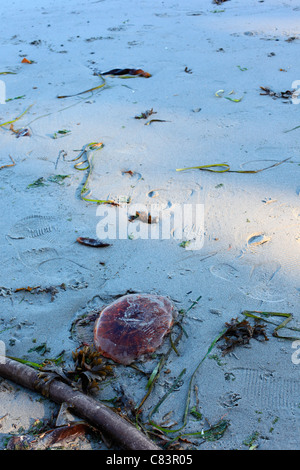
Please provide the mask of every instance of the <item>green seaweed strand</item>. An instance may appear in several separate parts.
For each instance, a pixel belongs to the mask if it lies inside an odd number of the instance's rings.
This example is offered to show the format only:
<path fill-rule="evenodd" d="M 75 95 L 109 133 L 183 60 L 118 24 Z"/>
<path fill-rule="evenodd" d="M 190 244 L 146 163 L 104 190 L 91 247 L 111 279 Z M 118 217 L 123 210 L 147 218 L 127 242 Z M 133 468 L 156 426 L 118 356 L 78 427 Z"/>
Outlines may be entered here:
<path fill-rule="evenodd" d="M 104 147 L 104 143 L 92 142 L 86 145 L 85 145 L 79 156 L 70 161 L 76 161 L 80 159 L 80 158 L 84 158 L 83 161 L 79 162 L 74 165 L 75 169 L 81 171 L 88 170 L 88 174 L 80 193 L 82 199 L 87 202 L 91 202 L 99 204 L 108 204 L 117 205 L 117 203 L 113 201 L 109 200 L 105 200 L 95 199 L 87 197 L 90 192 L 88 188 L 88 184 L 90 176 L 92 172 L 93 164 L 93 152 L 101 149 Z M 83 167 L 81 166 L 86 163 L 86 166 Z"/>

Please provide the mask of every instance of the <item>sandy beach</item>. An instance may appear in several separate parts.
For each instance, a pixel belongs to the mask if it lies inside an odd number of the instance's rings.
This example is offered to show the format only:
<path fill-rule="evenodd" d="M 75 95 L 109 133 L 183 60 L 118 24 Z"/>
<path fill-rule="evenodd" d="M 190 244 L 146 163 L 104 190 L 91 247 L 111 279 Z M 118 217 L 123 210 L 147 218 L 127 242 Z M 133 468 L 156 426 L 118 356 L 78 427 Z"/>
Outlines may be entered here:
<path fill-rule="evenodd" d="M 127 293 L 158 294 L 170 298 L 178 311 L 185 333 L 171 354 L 141 411 L 140 420 L 149 430 L 149 414 L 167 392 L 171 391 L 152 418 L 155 423 L 170 430 L 180 428 L 193 373 L 187 425 L 179 432 L 178 449 L 207 450 L 299 450 L 300 402 L 300 310 L 300 165 L 299 146 L 300 120 L 299 7 L 295 0 L 229 0 L 217 4 L 211 0 L 149 2 L 142 0 L 58 1 L 16 0 L 0 6 L 1 29 L 0 34 L 0 195 L 0 248 L 2 267 L 0 274 L 0 338 L 3 354 L 40 364 L 46 359 L 62 357 L 64 367 L 73 367 L 72 351 L 91 340 L 92 324 L 78 326 L 78 320 L 96 312 Z M 0 449 L 5 449 L 11 437 L 30 434 L 36 423 L 48 423 L 53 428 L 60 407 L 50 400 L 0 377 Z M 121 365 L 114 368 L 114 375 L 101 382 L 95 398 L 112 407 L 114 402 L 127 417 L 145 395 L 149 376 L 171 344 L 167 337 L 162 347 L 147 361 L 135 363 L 143 372 Z M 197 370 L 215 338 L 232 319 L 255 321 L 244 313 L 248 311 L 262 317 L 268 341 L 252 339 L 223 356 L 217 343 Z M 159 233 L 160 224 L 127 219 L 120 236 L 117 214 L 120 206 L 134 217 L 141 206 L 166 219 L 177 208 L 200 207 L 197 236 L 193 222 Z M 55 444 L 53 448 L 108 450 L 117 446 L 87 433 L 78 439 Z M 77 243 L 77 237 L 105 238 L 111 246 L 98 249 Z M 152 76 L 124 75 L 103 74 L 114 69 L 140 69 Z M 220 423 L 226 427 L 219 436 L 201 433 Z M 277 332 L 284 339 L 273 335 L 275 327 L 288 318 L 292 320 Z M 161 446 L 162 436 L 150 436 Z M 166 449 L 171 434 L 165 433 Z M 182 378 L 172 387 L 183 370 Z M 98 204 L 109 200 L 115 204 Z M 264 312 L 281 314 L 265 316 Z"/>

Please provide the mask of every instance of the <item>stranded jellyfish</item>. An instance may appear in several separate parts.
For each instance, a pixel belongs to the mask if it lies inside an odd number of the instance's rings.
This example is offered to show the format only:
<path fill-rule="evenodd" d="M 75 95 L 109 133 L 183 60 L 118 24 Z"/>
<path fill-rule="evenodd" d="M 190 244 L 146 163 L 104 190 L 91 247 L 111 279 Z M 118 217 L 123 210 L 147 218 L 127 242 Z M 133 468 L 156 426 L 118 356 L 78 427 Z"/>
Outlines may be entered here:
<path fill-rule="evenodd" d="M 162 344 L 164 336 L 169 332 L 174 320 L 175 310 L 171 301 L 167 298 L 158 295 L 138 294 L 129 294 L 120 298 L 102 310 L 95 324 L 94 333 L 94 342 L 97 349 L 104 356 L 112 359 L 116 362 L 127 365 L 146 354 L 153 352 Z"/>

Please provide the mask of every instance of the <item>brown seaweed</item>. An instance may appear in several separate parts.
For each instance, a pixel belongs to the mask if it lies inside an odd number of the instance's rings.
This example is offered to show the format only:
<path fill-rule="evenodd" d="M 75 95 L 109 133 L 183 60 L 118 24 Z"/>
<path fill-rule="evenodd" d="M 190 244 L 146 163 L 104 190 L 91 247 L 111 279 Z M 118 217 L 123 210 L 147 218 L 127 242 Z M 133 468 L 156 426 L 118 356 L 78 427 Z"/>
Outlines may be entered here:
<path fill-rule="evenodd" d="M 288 90 L 280 92 L 275 92 L 270 89 L 271 88 L 265 87 L 260 87 L 264 92 L 265 93 L 260 93 L 260 95 L 264 96 L 268 95 L 274 98 L 275 99 L 277 98 L 288 99 L 292 97 L 294 93 L 294 90 Z"/>
<path fill-rule="evenodd" d="M 289 38 L 284 41 L 286 42 L 292 42 L 298 39 L 299 39 L 299 38 L 295 36 L 293 36 L 289 37 Z"/>
<path fill-rule="evenodd" d="M 33 287 L 29 286 L 15 289 L 14 293 L 23 292 L 28 292 L 32 294 L 50 293 L 51 297 L 51 302 L 53 302 L 55 298 L 59 291 L 59 289 L 66 290 L 66 286 L 63 282 L 61 285 L 57 286 L 51 286 L 47 287 L 35 286 Z"/>
<path fill-rule="evenodd" d="M 252 338 L 259 339 L 259 337 L 263 337 L 265 341 L 269 341 L 265 331 L 265 325 L 256 322 L 253 327 L 247 320 L 240 321 L 236 318 L 231 320 L 232 321 L 224 325 L 228 328 L 220 338 L 220 340 L 225 340 L 225 344 L 220 346 L 223 356 L 233 351 L 235 347 L 248 344 Z"/>
<path fill-rule="evenodd" d="M 72 354 L 75 365 L 75 369 L 67 372 L 67 376 L 75 380 L 77 385 L 79 384 L 81 389 L 85 394 L 95 389 L 99 389 L 98 381 L 104 381 L 106 377 L 113 375 L 113 366 L 105 362 L 101 354 L 92 347 L 85 345 L 80 348 L 77 348 Z"/>
<path fill-rule="evenodd" d="M 138 220 L 144 223 L 153 224 L 157 223 L 158 222 L 158 218 L 156 217 L 152 217 L 151 214 L 144 211 L 142 211 L 144 212 L 136 211 L 135 215 L 129 215 L 128 219 L 129 219 L 130 222 L 133 222 L 134 220 Z"/>
<path fill-rule="evenodd" d="M 83 421 L 79 421 L 75 423 L 71 423 L 51 429 L 49 423 L 38 420 L 36 420 L 26 434 L 11 437 L 8 442 L 6 449 L 9 450 L 45 450 L 51 448 L 54 444 L 61 443 L 61 446 L 65 445 L 65 441 L 72 439 L 72 441 L 77 437 L 84 435 L 87 432 L 95 431 L 95 429 L 87 423 Z"/>
<path fill-rule="evenodd" d="M 121 76 L 128 75 L 139 76 L 147 78 L 151 77 L 151 74 L 141 69 L 133 69 L 127 68 L 123 69 L 117 68 L 118 69 L 113 69 L 106 72 L 102 72 L 101 75 L 105 76 L 106 75 Z"/>
<path fill-rule="evenodd" d="M 81 244 L 86 245 L 84 246 L 89 246 L 97 248 L 102 248 L 106 247 L 111 246 L 110 244 L 103 242 L 100 240 L 91 238 L 79 237 L 78 237 L 76 241 Z"/>
<path fill-rule="evenodd" d="M 155 114 L 157 114 L 157 112 L 154 112 L 152 107 L 150 110 L 145 110 L 147 111 L 143 112 L 139 115 L 135 116 L 135 119 L 147 119 L 150 115 Z"/>

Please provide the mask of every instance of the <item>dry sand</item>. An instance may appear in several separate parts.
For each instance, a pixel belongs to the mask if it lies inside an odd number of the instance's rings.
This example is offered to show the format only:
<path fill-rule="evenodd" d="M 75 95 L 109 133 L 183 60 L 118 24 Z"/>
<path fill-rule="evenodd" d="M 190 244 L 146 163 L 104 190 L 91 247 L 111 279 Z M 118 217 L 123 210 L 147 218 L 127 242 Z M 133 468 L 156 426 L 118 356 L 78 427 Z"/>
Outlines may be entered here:
<path fill-rule="evenodd" d="M 11 155 L 17 165 L 0 170 L 1 212 L 0 240 L 2 268 L 0 275 L 1 314 L 0 329 L 7 355 L 37 361 L 56 356 L 64 349 L 66 362 L 71 361 L 71 353 L 79 344 L 79 338 L 69 332 L 76 317 L 102 306 L 128 291 L 168 295 L 179 309 L 186 309 L 201 295 L 199 302 L 188 312 L 183 323 L 188 335 L 179 343 L 179 355 L 171 354 L 164 372 L 144 407 L 144 419 L 184 367 L 187 371 L 180 387 L 166 400 L 155 417 L 157 424 L 172 409 L 171 420 L 180 424 L 192 372 L 226 322 L 248 310 L 293 313 L 293 326 L 299 326 L 300 181 L 299 130 L 283 132 L 300 125 L 299 105 L 288 100 L 260 95 L 260 85 L 279 92 L 293 89 L 293 82 L 300 79 L 299 54 L 299 7 L 295 0 L 230 0 L 218 6 L 209 0 L 149 2 L 143 0 L 57 1 L 16 1 L 1 3 L 1 70 L 17 73 L 0 77 L 6 84 L 6 98 L 26 97 L 0 105 L 0 123 L 12 120 L 32 104 L 32 108 L 14 125 L 15 129 L 30 128 L 31 136 L 18 137 L 6 128 L 1 130 L 1 165 L 9 164 Z M 300 397 L 298 356 L 290 341 L 272 337 L 273 325 L 267 325 L 269 342 L 252 342 L 223 358 L 216 347 L 195 375 L 202 421 L 190 416 L 186 431 L 201 431 L 225 416 L 231 424 L 221 439 L 214 442 L 193 441 L 198 449 L 249 449 L 249 442 L 259 449 L 299 449 Z M 167 211 L 173 204 L 204 204 L 204 246 L 196 251 L 183 248 L 177 238 L 158 240 L 133 238 L 112 240 L 109 248 L 99 250 L 76 244 L 77 236 L 95 237 L 98 222 L 97 205 L 83 201 L 79 194 L 88 171 L 78 172 L 72 161 L 89 142 L 104 142 L 104 148 L 96 152 L 90 186 L 96 198 L 131 197 L 131 203 L 158 203 Z M 59 407 L 3 379 L 0 383 L 0 445 L 3 449 L 11 434 L 28 430 L 36 419 L 48 419 Z M 125 391 L 126 397 L 137 403 L 145 393 L 146 379 L 131 369 L 119 366 L 115 380 L 101 390 L 97 397 L 109 399 Z M 106 86 L 99 91 L 61 100 L 56 96 L 74 94 L 102 84 L 93 71 L 138 67 L 152 74 L 151 78 L 135 77 L 127 80 L 106 76 Z M 195 170 L 176 172 L 178 168 L 227 162 L 232 170 L 261 169 L 287 159 L 285 163 L 259 173 L 212 173 Z M 61 286 L 51 302 L 51 294 L 14 293 L 15 289 L 30 286 Z M 149 118 L 165 120 L 147 125 L 133 117 L 151 108 L 157 113 Z M 105 448 L 104 444 L 88 439 L 78 442 L 74 448 Z M 30 349 L 45 343 L 49 350 L 44 357 Z M 51 175 L 68 175 L 61 185 L 47 180 Z M 149 373 L 158 362 L 158 357 L 142 365 Z M 53 139 L 53 134 L 64 128 L 72 133 Z M 27 188 L 41 177 L 46 185 Z M 35 63 L 22 64 L 24 56 Z M 196 406 L 196 397 L 193 392 L 191 406 Z M 286 336 L 297 332 L 285 330 Z M 136 175 L 121 174 L 130 170 Z"/>

